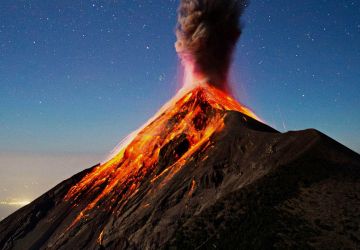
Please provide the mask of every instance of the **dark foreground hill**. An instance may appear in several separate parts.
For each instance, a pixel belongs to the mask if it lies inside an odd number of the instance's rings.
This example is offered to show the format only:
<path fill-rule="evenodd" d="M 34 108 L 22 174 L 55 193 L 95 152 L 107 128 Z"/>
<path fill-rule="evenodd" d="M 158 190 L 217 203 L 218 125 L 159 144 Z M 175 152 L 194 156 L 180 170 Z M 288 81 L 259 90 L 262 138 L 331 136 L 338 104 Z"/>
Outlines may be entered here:
<path fill-rule="evenodd" d="M 116 161 L 88 169 L 63 182 L 30 204 L 11 215 L 0 223 L 0 249 L 360 249 L 360 156 L 323 134 L 315 130 L 280 133 L 240 112 L 234 111 L 205 90 L 200 87 L 170 107 L 144 129 L 122 153 Z"/>

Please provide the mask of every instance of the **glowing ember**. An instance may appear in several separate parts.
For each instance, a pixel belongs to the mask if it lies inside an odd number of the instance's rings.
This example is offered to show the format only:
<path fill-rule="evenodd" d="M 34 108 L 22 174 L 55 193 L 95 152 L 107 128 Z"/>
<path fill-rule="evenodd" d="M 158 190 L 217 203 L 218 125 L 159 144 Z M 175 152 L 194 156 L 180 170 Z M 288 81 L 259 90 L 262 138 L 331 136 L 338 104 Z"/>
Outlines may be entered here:
<path fill-rule="evenodd" d="M 127 200 L 137 193 L 146 176 L 152 175 L 150 182 L 160 188 L 172 178 L 199 149 L 209 146 L 212 135 L 221 131 L 224 125 L 224 119 L 225 111 L 232 110 L 240 112 L 255 119 L 259 120 L 255 114 L 225 93 L 208 84 L 199 84 L 191 89 L 183 89 L 148 122 L 140 129 L 127 138 L 112 158 L 96 168 L 82 179 L 79 183 L 71 188 L 66 196 L 65 200 L 73 202 L 76 209 L 77 201 L 85 197 L 92 197 L 86 199 L 91 199 L 74 220 L 69 229 L 82 219 L 93 209 L 103 208 L 109 211 L 119 204 L 125 205 Z M 172 162 L 162 162 L 162 158 L 171 153 Z M 196 186 L 195 180 L 191 184 L 191 194 Z M 176 147 L 171 147 L 173 151 L 168 150 L 168 146 L 176 142 Z M 148 192 L 156 192 L 155 189 Z"/>

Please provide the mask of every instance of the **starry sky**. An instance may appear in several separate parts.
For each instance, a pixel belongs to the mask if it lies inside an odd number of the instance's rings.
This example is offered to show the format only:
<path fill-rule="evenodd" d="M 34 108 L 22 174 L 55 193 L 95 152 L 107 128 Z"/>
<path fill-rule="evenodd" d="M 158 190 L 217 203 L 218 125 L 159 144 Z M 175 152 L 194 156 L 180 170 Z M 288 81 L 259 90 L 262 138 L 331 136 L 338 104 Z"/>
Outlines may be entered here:
<path fill-rule="evenodd" d="M 0 0 L 0 220 L 2 215 L 1 206 L 33 199 L 63 179 L 102 160 L 121 139 L 148 119 L 179 89 L 182 71 L 174 48 L 177 0 L 60 0 L 47 1 L 37 0 Z M 255 113 L 270 125 L 283 132 L 311 128 L 316 128 L 360 153 L 360 1 L 340 0 L 292 0 L 252 0 L 243 18 L 244 30 L 235 54 L 231 74 L 231 81 L 237 99 L 253 109 Z"/>

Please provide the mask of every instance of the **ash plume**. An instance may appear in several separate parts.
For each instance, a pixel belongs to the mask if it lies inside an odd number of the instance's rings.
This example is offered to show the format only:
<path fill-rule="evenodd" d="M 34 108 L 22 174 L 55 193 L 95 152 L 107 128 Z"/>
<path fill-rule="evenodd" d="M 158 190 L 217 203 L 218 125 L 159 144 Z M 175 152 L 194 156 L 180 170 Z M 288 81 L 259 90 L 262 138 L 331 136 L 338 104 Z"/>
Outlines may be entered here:
<path fill-rule="evenodd" d="M 205 80 L 209 83 L 223 90 L 229 90 L 227 80 L 230 63 L 232 58 L 232 54 L 242 30 L 239 19 L 247 5 L 248 1 L 244 0 L 181 0 L 178 12 L 178 22 L 176 30 L 177 41 L 175 46 L 185 68 L 186 78 L 191 80 L 195 77 Z"/>

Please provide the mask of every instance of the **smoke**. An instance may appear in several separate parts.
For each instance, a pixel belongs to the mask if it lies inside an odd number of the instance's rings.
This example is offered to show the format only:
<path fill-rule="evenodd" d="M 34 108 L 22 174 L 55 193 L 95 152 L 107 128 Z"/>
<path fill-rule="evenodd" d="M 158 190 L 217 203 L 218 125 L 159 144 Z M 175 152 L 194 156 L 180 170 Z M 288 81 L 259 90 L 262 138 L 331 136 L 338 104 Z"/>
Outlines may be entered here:
<path fill-rule="evenodd" d="M 206 81 L 210 84 L 224 90 L 228 90 L 228 84 L 227 80 L 229 68 L 236 43 L 242 31 L 239 20 L 247 4 L 247 0 L 181 0 L 180 6 L 178 12 L 178 22 L 176 30 L 177 41 L 175 46 L 185 68 L 187 82 L 184 84 L 194 84 L 188 81 L 194 81 L 194 78 Z"/>

